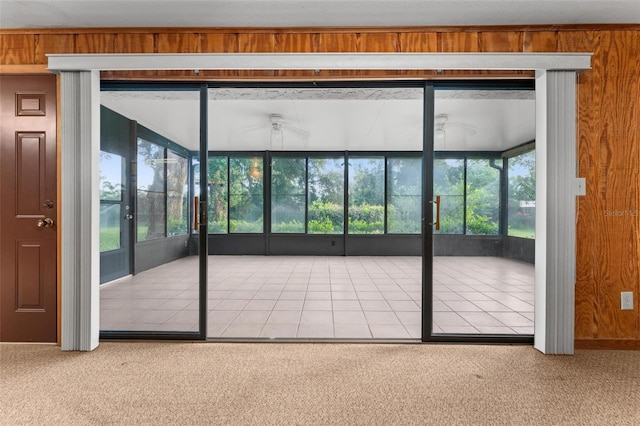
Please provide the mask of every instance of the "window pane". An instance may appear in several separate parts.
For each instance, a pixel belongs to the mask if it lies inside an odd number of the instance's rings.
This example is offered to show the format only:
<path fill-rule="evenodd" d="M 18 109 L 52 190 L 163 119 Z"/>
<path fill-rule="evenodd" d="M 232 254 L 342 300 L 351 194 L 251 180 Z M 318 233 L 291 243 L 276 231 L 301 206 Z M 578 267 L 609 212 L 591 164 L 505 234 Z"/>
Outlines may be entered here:
<path fill-rule="evenodd" d="M 123 188 L 122 184 L 123 164 L 124 160 L 122 156 L 104 151 L 100 151 L 100 200 L 115 200 L 120 201 L 122 198 L 122 192 Z"/>
<path fill-rule="evenodd" d="M 118 249 L 121 247 L 121 204 L 115 204 L 101 203 L 100 208 L 100 252 Z"/>
<path fill-rule="evenodd" d="M 308 233 L 313 234 L 340 234 L 344 232 L 344 157 L 331 158 L 323 157 L 309 157 L 308 162 Z"/>
<path fill-rule="evenodd" d="M 387 172 L 387 189 L 388 193 L 387 208 L 387 233 L 405 233 L 419 234 L 421 231 L 422 214 L 421 203 L 422 185 L 421 158 L 389 158 Z"/>
<path fill-rule="evenodd" d="M 183 235 L 188 233 L 188 168 L 187 159 L 169 150 L 167 152 L 167 236 Z"/>
<path fill-rule="evenodd" d="M 209 175 L 208 184 L 208 204 L 209 208 L 208 215 L 208 233 L 215 234 L 226 234 L 228 230 L 228 164 L 226 156 L 208 156 L 208 171 Z"/>
<path fill-rule="evenodd" d="M 493 235 L 498 234 L 499 228 L 499 213 L 500 170 L 492 167 L 490 159 L 467 159 L 467 191 L 466 222 L 466 233 L 470 235 Z M 498 160 L 498 164 L 502 161 Z"/>
<path fill-rule="evenodd" d="M 230 224 L 230 232 L 235 233 L 263 233 L 263 157 L 254 157 L 236 157 L 230 159 L 230 206 L 229 210 Z"/>
<path fill-rule="evenodd" d="M 271 220 L 271 231 L 274 233 L 305 233 L 305 172 L 306 166 L 304 157 L 275 157 L 272 159 L 271 180 L 272 201 Z"/>
<path fill-rule="evenodd" d="M 349 234 L 384 234 L 384 157 L 372 157 L 368 158 L 349 158 Z"/>
<path fill-rule="evenodd" d="M 137 145 L 138 149 L 137 160 L 137 241 L 143 241 L 158 238 L 165 237 L 166 211 L 164 165 L 165 150 L 159 146 L 139 138 Z"/>
<path fill-rule="evenodd" d="M 434 229 L 433 233 L 444 234 L 463 234 L 464 206 L 464 160 L 456 159 L 436 159 L 434 162 L 434 196 L 440 196 L 440 231 Z"/>
<path fill-rule="evenodd" d="M 536 209 L 535 202 L 536 194 L 535 151 L 530 151 L 508 159 L 508 235 L 517 237 L 528 238 L 535 238 L 535 223 Z"/>

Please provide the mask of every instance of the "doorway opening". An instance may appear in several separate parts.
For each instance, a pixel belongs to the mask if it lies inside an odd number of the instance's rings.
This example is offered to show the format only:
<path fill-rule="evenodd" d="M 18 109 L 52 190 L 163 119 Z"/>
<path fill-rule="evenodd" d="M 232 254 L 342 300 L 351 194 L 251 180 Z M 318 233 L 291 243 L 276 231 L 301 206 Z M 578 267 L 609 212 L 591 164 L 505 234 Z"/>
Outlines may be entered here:
<path fill-rule="evenodd" d="M 521 116 L 505 116 L 509 106 L 489 110 L 486 104 L 479 107 L 460 94 L 469 88 L 458 88 L 459 105 L 454 112 L 438 94 L 429 101 L 435 86 L 419 82 L 390 83 L 210 85 L 206 91 L 172 91 L 149 85 L 103 83 L 102 108 L 129 121 L 130 205 L 119 204 L 123 235 L 129 220 L 131 248 L 129 275 L 101 286 L 103 336 L 134 333 L 151 336 L 201 333 L 202 287 L 206 287 L 206 338 L 271 339 L 379 339 L 428 340 L 472 338 L 531 341 L 533 304 L 521 294 L 523 326 L 506 324 L 485 308 L 498 309 L 515 290 L 533 295 L 533 260 L 525 249 L 510 249 L 508 213 L 510 160 L 534 145 L 536 112 L 530 111 L 526 125 L 519 121 Z M 476 92 L 500 92 L 500 100 L 510 103 L 507 93 L 534 107 L 533 84 L 508 85 L 511 90 L 494 90 L 502 81 Z M 488 114 L 501 137 L 486 137 L 484 121 L 473 116 L 474 108 Z M 179 234 L 171 234 L 171 198 L 180 200 Z M 521 273 L 531 282 L 510 284 L 502 291 L 491 285 Z M 531 124 L 534 135 L 507 135 L 509 130 Z M 466 270 L 478 284 L 452 275 L 451 270 Z M 207 129 L 206 155 L 202 155 L 199 129 Z M 472 146 L 475 134 L 498 145 Z M 475 133 L 456 142 L 457 129 L 473 129 Z M 208 271 L 205 281 L 198 279 L 203 257 Z M 427 221 L 433 204 L 435 214 L 440 213 L 440 223 Z M 106 198 L 100 203 L 115 211 L 117 203 Z M 200 245 L 203 222 L 206 227 L 206 246 Z M 463 319 L 445 325 L 452 313 Z M 179 162 L 186 176 L 173 170 Z M 498 262 L 487 267 L 489 257 Z"/>

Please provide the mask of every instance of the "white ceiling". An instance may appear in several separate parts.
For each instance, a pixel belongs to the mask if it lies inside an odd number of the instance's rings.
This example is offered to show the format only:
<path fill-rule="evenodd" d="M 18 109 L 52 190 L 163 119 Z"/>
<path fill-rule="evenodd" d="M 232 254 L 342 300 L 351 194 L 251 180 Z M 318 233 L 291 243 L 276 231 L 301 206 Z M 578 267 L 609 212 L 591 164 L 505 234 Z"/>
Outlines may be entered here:
<path fill-rule="evenodd" d="M 0 28 L 117 27 L 252 27 L 421 26 L 576 24 L 640 23 L 640 2 L 636 0 L 618 1 L 612 0 L 410 0 L 144 0 L 0 0 Z"/>
<path fill-rule="evenodd" d="M 209 150 L 301 150 L 324 151 L 330 150 L 371 151 L 422 151 L 423 94 L 422 89 L 411 88 L 285 89 L 226 88 L 209 90 Z M 448 114 L 448 121 L 444 132 L 436 132 L 435 149 L 451 151 L 502 151 L 535 139 L 535 97 L 533 91 L 483 90 L 436 90 L 435 103 L 435 114 Z M 199 142 L 199 109 L 198 92 L 101 92 L 101 104 L 143 125 L 191 150 L 197 150 Z M 283 139 L 272 140 L 269 114 L 281 114 L 285 120 Z M 296 128 L 309 133 L 309 137 L 302 137 Z"/>

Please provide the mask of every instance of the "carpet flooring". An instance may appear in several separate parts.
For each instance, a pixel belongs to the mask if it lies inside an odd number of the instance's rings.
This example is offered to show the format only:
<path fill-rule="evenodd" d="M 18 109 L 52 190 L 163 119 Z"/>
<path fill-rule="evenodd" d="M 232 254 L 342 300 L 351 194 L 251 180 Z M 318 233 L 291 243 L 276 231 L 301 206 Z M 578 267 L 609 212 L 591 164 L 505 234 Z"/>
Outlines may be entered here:
<path fill-rule="evenodd" d="M 577 351 L 574 356 L 547 356 L 528 346 L 396 344 L 244 343 L 102 342 L 94 352 L 63 352 L 57 346 L 33 344 L 0 344 L 0 425 L 157 425 L 172 424 L 195 425 L 285 425 L 521 425 L 636 425 L 640 423 L 640 351 Z"/>

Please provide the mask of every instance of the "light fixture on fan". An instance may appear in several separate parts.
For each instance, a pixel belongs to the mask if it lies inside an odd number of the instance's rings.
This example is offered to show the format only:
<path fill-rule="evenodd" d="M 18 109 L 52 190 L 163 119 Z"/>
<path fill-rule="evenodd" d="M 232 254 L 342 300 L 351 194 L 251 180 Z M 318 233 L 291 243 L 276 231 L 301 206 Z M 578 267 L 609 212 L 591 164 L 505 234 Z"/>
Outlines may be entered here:
<path fill-rule="evenodd" d="M 441 140 L 444 148 L 446 141 L 448 131 L 454 128 L 461 131 L 463 136 L 472 136 L 476 134 L 476 127 L 468 124 L 449 122 L 449 114 L 437 114 L 434 118 L 434 135 L 435 139 Z"/>
<path fill-rule="evenodd" d="M 284 150 L 284 133 L 283 128 L 284 116 L 280 114 L 270 114 L 269 119 L 272 127 L 270 133 L 270 149 L 272 150 L 276 149 L 280 150 Z"/>

